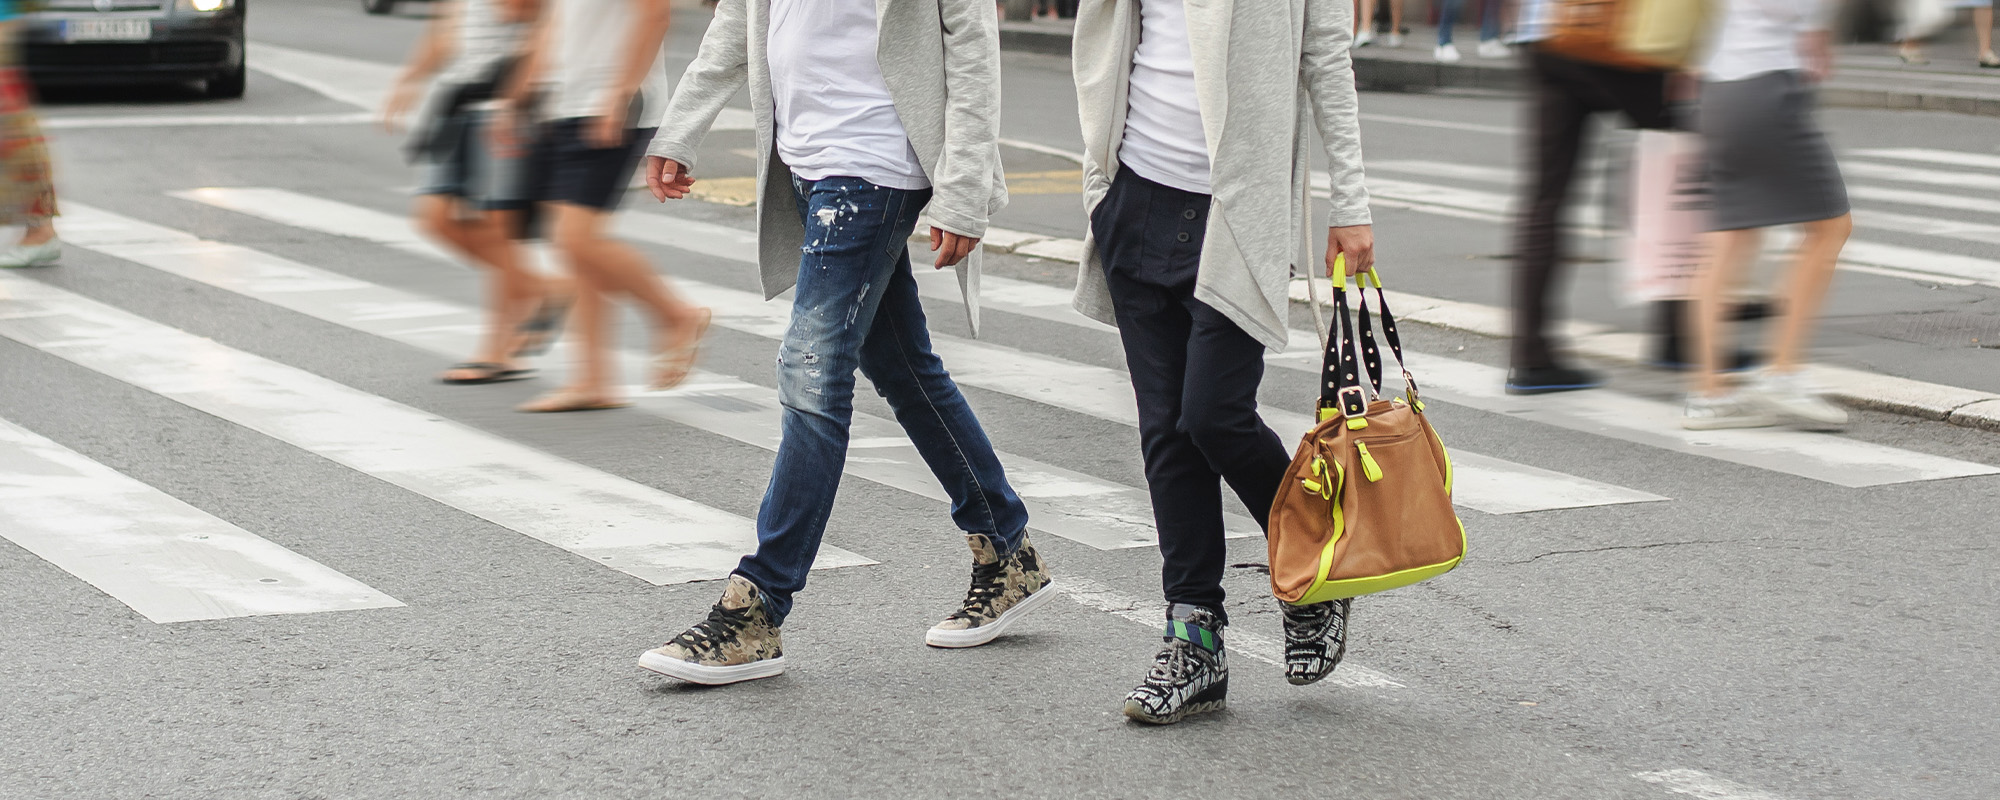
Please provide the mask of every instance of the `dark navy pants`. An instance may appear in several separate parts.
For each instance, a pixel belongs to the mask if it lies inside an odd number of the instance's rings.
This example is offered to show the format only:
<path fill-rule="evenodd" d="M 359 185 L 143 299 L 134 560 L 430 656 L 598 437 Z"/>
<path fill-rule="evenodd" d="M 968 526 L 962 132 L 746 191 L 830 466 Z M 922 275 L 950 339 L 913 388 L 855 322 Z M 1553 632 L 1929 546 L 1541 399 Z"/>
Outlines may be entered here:
<path fill-rule="evenodd" d="M 1222 314 L 1193 296 L 1211 197 L 1167 187 L 1122 168 L 1105 200 L 1092 212 L 1091 229 L 1103 263 L 1137 399 L 1143 457 L 1163 558 L 1164 599 L 1222 611 L 1221 579 L 1226 559 L 1221 483 L 1227 482 L 1262 527 L 1291 458 L 1282 441 L 1258 416 L 1256 398 L 1264 367 L 1264 347 Z"/>

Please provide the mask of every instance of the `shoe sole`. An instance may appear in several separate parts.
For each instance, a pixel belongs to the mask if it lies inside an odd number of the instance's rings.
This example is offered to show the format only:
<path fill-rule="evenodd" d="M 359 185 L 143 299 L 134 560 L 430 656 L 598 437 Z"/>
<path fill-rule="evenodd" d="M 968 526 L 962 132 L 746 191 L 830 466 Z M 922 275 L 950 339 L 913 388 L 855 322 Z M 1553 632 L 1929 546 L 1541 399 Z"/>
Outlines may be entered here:
<path fill-rule="evenodd" d="M 648 651 L 640 656 L 638 663 L 643 668 L 673 678 L 687 682 L 705 685 L 721 685 L 776 676 L 784 671 L 784 656 L 745 664 L 719 667 L 705 666 L 670 658 Z"/>
<path fill-rule="evenodd" d="M 1709 420 L 1691 420 L 1683 419 L 1682 426 L 1685 430 L 1698 431 L 1708 431 L 1773 427 L 1779 423 L 1775 418 L 1767 417 L 1737 417 Z"/>
<path fill-rule="evenodd" d="M 1218 692 L 1222 695 L 1210 700 L 1193 700 L 1175 712 L 1164 716 L 1154 716 L 1148 713 L 1142 704 L 1135 700 L 1128 699 L 1124 705 L 1123 712 L 1126 717 L 1138 722 L 1155 725 L 1165 725 L 1177 723 L 1190 715 L 1219 711 L 1227 708 L 1227 685 L 1226 681 L 1204 691 L 1203 694 Z"/>
<path fill-rule="evenodd" d="M 962 630 L 941 630 L 934 628 L 927 632 L 925 640 L 928 646 L 947 649 L 958 649 L 974 647 L 989 643 L 1005 633 L 1006 629 L 1021 616 L 1047 602 L 1054 594 L 1051 590 L 1054 582 L 1051 578 L 1040 588 L 1009 609 L 993 622 L 977 628 Z"/>

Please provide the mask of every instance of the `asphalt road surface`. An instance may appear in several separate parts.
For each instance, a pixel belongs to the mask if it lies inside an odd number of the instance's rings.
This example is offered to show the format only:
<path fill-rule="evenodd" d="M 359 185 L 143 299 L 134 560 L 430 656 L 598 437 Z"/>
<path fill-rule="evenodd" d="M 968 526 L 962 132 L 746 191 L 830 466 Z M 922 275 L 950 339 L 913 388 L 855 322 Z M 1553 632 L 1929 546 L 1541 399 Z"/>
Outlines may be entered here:
<path fill-rule="evenodd" d="M 749 210 L 730 202 L 750 133 L 719 129 L 705 144 L 706 201 L 658 205 L 634 192 L 622 230 L 718 318 L 697 377 L 621 412 L 536 417 L 509 410 L 555 381 L 447 388 L 434 375 L 468 350 L 480 284 L 399 222 L 414 177 L 362 112 L 423 26 L 424 3 L 378 19 L 349 2 L 261 0 L 252 16 L 252 78 L 243 101 L 203 101 L 195 90 L 79 89 L 47 98 L 69 244 L 61 267 L 0 275 L 0 747 L 0 798 L 1253 797 L 1646 799 L 1991 798 L 2000 795 L 1997 524 L 2000 434 L 1865 411 L 1846 434 L 1679 432 L 1675 377 L 1614 367 L 1612 388 L 1531 403 L 1498 394 L 1505 342 L 1416 324 L 1403 331 L 1438 427 L 1458 458 L 1471 558 L 1445 578 L 1357 602 L 1348 664 L 1319 686 L 1284 683 L 1259 538 L 1231 541 L 1234 676 L 1230 710 L 1166 728 L 1136 727 L 1118 713 L 1158 644 L 1158 566 L 1117 335 L 1065 310 L 1074 265 L 1017 254 L 991 257 L 985 327 L 973 340 L 947 286 L 927 298 L 939 345 L 1036 515 L 1031 529 L 1064 595 L 998 643 L 966 652 L 927 649 L 921 635 L 963 596 L 969 559 L 936 488 L 872 392 L 859 396 L 856 440 L 820 564 L 785 630 L 791 669 L 776 680 L 697 689 L 638 670 L 633 660 L 705 613 L 749 533 L 778 437 L 772 357 L 788 306 L 757 296 Z M 2000 354 L 1972 343 L 2000 311 L 1999 120 L 1925 113 L 1833 111 L 1825 119 L 1848 162 L 1870 256 L 1840 276 L 1824 359 L 1941 384 L 2000 390 Z M 1505 209 L 1519 149 L 1517 103 L 1501 96 L 1365 96 L 1363 106 L 1384 272 L 1394 289 L 1478 304 L 1504 302 Z M 1073 96 L 1061 58 L 1008 54 L 1005 124 L 1015 203 L 995 224 L 1057 238 L 1081 235 Z M 1313 398 L 1311 311 L 1296 307 L 1293 352 L 1273 356 L 1263 395 L 1267 418 L 1289 440 Z M 1585 319 L 1635 326 L 1641 312 L 1611 303 L 1607 264 L 1586 261 L 1570 300 Z M 699 42 L 701 14 L 686 8 L 670 43 L 676 74 Z"/>

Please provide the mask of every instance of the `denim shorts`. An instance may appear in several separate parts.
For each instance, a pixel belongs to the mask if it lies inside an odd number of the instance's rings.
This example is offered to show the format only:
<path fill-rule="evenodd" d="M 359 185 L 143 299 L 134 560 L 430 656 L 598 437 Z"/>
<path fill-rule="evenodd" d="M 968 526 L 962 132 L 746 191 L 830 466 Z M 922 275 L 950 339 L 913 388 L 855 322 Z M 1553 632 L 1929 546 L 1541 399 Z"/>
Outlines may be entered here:
<path fill-rule="evenodd" d="M 497 155 L 488 140 L 486 130 L 489 113 L 484 111 L 465 111 L 440 122 L 446 129 L 439 138 L 447 145 L 429 153 L 420 167 L 419 195 L 443 195 L 460 198 L 484 210 L 513 210 L 525 207 L 531 200 L 528 159 L 519 156 L 508 158 Z"/>

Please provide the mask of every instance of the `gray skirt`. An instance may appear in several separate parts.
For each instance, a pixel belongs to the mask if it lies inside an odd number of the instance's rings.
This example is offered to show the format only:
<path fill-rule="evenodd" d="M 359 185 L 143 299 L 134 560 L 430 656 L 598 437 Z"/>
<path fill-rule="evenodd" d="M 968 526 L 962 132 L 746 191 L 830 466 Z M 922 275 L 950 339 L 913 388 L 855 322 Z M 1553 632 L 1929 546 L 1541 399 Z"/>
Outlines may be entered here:
<path fill-rule="evenodd" d="M 1699 96 L 1698 121 L 1709 167 L 1713 206 L 1712 230 L 1734 230 L 1809 222 L 1843 216 L 1850 208 L 1844 182 L 1828 142 L 1814 121 L 1815 93 L 1800 71 L 1778 71 L 1743 80 L 1705 83 Z"/>

